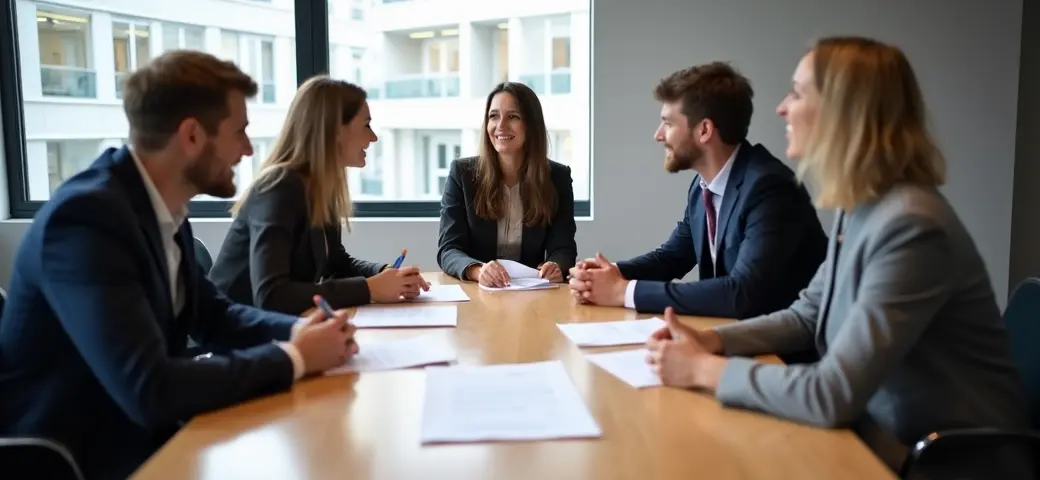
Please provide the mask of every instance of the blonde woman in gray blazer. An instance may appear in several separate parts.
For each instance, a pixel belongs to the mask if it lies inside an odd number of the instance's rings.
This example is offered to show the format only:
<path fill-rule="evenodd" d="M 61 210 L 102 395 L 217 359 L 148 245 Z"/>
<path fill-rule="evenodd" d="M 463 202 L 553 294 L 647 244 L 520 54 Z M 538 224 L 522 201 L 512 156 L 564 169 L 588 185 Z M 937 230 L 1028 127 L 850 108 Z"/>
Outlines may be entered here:
<path fill-rule="evenodd" d="M 667 312 L 669 327 L 654 334 L 648 342 L 649 362 L 666 385 L 708 389 L 725 405 L 759 410 L 780 417 L 824 427 L 853 427 L 876 453 L 895 470 L 902 463 L 911 446 L 930 432 L 951 428 L 978 427 L 1025 428 L 1028 416 L 1024 395 L 986 268 L 968 232 L 937 187 L 944 181 L 944 160 L 926 130 L 923 97 L 908 61 L 899 49 L 864 38 L 829 38 L 818 41 L 796 68 L 793 88 L 777 110 L 787 123 L 788 156 L 799 160 L 798 174 L 811 176 L 818 188 L 817 206 L 838 209 L 826 259 L 807 288 L 788 309 L 706 331 L 696 331 L 678 324 L 672 312 Z M 756 355 L 792 353 L 811 346 L 817 348 L 822 360 L 810 365 L 763 364 L 749 358 Z"/>

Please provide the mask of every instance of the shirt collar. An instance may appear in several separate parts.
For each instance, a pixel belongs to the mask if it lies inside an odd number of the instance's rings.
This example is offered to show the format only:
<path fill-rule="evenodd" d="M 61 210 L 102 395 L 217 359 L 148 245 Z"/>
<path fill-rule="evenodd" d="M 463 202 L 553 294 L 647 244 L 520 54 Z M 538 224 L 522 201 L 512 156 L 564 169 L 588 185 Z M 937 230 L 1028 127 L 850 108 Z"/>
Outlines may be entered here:
<path fill-rule="evenodd" d="M 722 168 L 710 184 L 706 184 L 702 177 L 700 181 L 700 186 L 704 189 L 711 191 L 712 193 L 721 197 L 724 194 L 730 173 L 732 164 L 740 149 L 740 144 L 734 150 L 729 158 Z"/>
<path fill-rule="evenodd" d="M 170 212 L 166 204 L 157 189 L 149 174 L 136 154 L 129 146 L 128 150 L 141 177 L 150 200 L 160 227 L 176 232 L 184 221 L 187 216 L 186 208 L 184 208 L 175 215 Z"/>

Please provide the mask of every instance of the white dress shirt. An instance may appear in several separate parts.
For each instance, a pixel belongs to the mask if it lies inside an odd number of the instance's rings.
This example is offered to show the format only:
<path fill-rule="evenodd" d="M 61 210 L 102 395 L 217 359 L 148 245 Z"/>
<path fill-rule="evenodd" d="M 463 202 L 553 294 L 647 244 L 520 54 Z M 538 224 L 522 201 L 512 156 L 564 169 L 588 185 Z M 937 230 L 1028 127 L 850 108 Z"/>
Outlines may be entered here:
<path fill-rule="evenodd" d="M 511 187 L 506 186 L 504 192 L 506 208 L 505 214 L 497 223 L 497 259 L 507 259 L 520 262 L 522 254 L 522 237 L 524 208 L 520 190 L 520 182 Z"/>
<path fill-rule="evenodd" d="M 713 195 L 712 200 L 716 216 L 715 221 L 716 226 L 718 225 L 717 218 L 718 214 L 721 210 L 723 198 L 733 162 L 739 151 L 739 144 L 710 184 L 706 184 L 702 178 L 699 179 L 700 187 L 705 190 L 710 191 Z M 630 280 L 626 286 L 624 305 L 627 308 L 636 308 L 634 297 L 636 284 L 637 280 Z M 714 266 L 717 256 L 717 249 L 718 237 L 725 233 L 717 231 L 715 241 L 709 244 L 711 260 Z M 708 222 L 707 211 L 704 219 L 707 227 Z M 700 239 L 694 239 L 695 242 Z"/>
<path fill-rule="evenodd" d="M 175 237 L 179 229 L 187 217 L 187 207 L 185 206 L 174 215 L 170 211 L 147 171 L 135 153 L 130 149 L 131 156 L 139 172 L 153 208 L 157 220 L 167 264 L 171 300 L 174 307 L 173 316 L 178 317 L 183 310 L 185 302 L 184 293 L 184 281 L 179 274 L 182 257 L 182 251 Z M 301 378 L 305 372 L 305 368 L 302 356 L 296 347 L 288 342 L 277 342 L 278 346 L 282 348 L 292 361 L 295 380 Z M 294 333 L 303 322 L 299 322 L 292 327 Z"/>

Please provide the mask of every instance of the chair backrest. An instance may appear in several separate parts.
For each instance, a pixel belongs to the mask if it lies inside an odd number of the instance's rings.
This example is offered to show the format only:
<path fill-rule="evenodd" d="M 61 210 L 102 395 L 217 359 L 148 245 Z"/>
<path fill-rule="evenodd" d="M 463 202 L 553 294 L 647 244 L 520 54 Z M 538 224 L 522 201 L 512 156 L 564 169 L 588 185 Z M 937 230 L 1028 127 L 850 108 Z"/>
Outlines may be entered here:
<path fill-rule="evenodd" d="M 3 467 L 3 477 L 10 480 L 33 479 L 64 480 L 83 480 L 84 476 L 68 449 L 54 441 L 40 438 L 28 437 L 18 437 L 10 438 L 0 437 L 0 463 Z"/>
<path fill-rule="evenodd" d="M 1029 432 L 1013 432 L 994 429 L 967 429 L 963 430 L 950 430 L 933 434 L 918 442 L 911 451 L 900 473 L 900 478 L 907 480 L 978 480 L 991 479 L 1040 480 L 1037 462 L 1040 457 L 1040 434 Z"/>
<path fill-rule="evenodd" d="M 204 243 L 196 237 L 194 237 L 194 251 L 196 259 L 204 272 L 208 273 L 212 268 L 213 264 L 213 260 L 211 255 Z"/>
<path fill-rule="evenodd" d="M 1012 353 L 1023 380 L 1033 419 L 1034 429 L 1040 430 L 1040 347 L 1040 287 L 1040 279 L 1028 278 L 1020 283 L 1013 292 L 1004 313 L 1004 321 L 1009 334 Z"/>

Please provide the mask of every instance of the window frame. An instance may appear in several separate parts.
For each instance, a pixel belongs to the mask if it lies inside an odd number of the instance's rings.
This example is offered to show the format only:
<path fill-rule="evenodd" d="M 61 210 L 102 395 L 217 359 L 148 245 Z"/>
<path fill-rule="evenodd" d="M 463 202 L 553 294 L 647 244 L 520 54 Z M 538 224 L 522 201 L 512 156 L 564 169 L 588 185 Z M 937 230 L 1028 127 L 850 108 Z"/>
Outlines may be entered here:
<path fill-rule="evenodd" d="M 10 217 L 16 219 L 32 219 L 45 202 L 29 200 L 24 108 L 17 27 L 16 0 L 0 0 L 0 58 L 10 59 L 0 63 L 0 118 L 2 126 L 3 144 L 9 194 Z M 294 0 L 295 13 L 297 85 L 314 75 L 328 73 L 330 64 L 329 19 L 329 0 Z M 417 200 L 413 201 L 355 201 L 354 218 L 438 218 L 440 213 L 440 202 L 436 200 Z M 229 218 L 232 201 L 207 201 L 191 201 L 188 208 L 192 218 Z M 591 200 L 575 201 L 575 217 L 588 217 L 591 213 Z M 593 14 L 596 1 L 590 1 L 590 18 Z M 592 135 L 589 135 L 590 151 Z"/>

